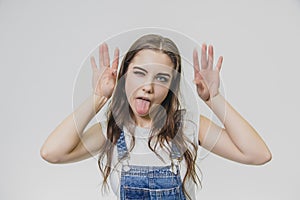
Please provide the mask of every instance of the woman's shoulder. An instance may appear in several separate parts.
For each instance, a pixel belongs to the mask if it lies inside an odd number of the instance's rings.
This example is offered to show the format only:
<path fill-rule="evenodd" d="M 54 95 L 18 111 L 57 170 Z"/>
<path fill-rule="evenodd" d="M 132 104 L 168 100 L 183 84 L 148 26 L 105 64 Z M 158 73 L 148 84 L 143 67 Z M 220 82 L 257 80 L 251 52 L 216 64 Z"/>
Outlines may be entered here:
<path fill-rule="evenodd" d="M 185 110 L 182 115 L 182 120 L 181 118 L 182 124 L 183 134 L 192 141 L 198 144 L 199 123 L 200 117 L 193 112 L 188 111 L 190 110 Z"/>
<path fill-rule="evenodd" d="M 107 121 L 103 120 L 101 121 L 99 121 L 94 124 L 94 125 L 98 124 L 101 128 L 103 134 L 106 139 L 107 139 L 107 133 L 106 135 L 107 129 Z"/>

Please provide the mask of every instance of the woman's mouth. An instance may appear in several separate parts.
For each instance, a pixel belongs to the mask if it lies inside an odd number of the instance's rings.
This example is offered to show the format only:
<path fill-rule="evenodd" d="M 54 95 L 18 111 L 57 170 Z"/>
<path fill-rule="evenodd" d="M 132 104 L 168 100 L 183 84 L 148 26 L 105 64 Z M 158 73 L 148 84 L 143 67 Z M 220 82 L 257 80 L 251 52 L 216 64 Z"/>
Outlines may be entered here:
<path fill-rule="evenodd" d="M 143 115 L 147 114 L 149 111 L 151 103 L 150 99 L 143 97 L 137 97 L 135 100 L 135 109 L 138 114 Z"/>

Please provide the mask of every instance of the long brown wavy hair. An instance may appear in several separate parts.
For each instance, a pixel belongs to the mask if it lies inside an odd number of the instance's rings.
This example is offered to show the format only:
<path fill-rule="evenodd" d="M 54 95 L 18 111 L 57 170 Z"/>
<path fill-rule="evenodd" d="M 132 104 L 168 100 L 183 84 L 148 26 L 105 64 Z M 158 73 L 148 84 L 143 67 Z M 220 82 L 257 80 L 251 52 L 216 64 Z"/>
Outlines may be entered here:
<path fill-rule="evenodd" d="M 174 66 L 174 74 L 168 94 L 161 104 L 160 108 L 152 118 L 152 123 L 151 134 L 148 143 L 149 148 L 159 156 L 155 151 L 157 146 L 165 147 L 170 144 L 170 141 L 177 146 L 181 156 L 181 159 L 185 159 L 187 166 L 187 170 L 183 180 L 183 192 L 190 198 L 185 189 L 184 184 L 187 178 L 191 178 L 196 185 L 200 181 L 196 172 L 196 161 L 198 145 L 193 143 L 184 135 L 183 130 L 184 122 L 183 117 L 185 110 L 181 108 L 180 103 L 178 98 L 181 72 L 181 57 L 178 49 L 173 41 L 167 38 L 154 34 L 149 34 L 143 36 L 134 42 L 124 57 L 121 64 L 117 79 L 116 87 L 110 103 L 107 115 L 107 139 L 100 151 L 98 162 L 99 168 L 104 177 L 103 185 L 106 185 L 112 169 L 111 165 L 112 161 L 112 156 L 113 150 L 120 136 L 123 126 L 129 127 L 130 125 L 134 123 L 133 112 L 128 102 L 125 92 L 125 88 L 126 74 L 130 63 L 137 53 L 144 49 L 148 49 L 166 54 L 171 60 Z M 130 150 L 134 147 L 135 139 L 134 135 L 131 132 L 132 140 Z M 152 140 L 154 140 L 154 145 L 151 145 Z"/>

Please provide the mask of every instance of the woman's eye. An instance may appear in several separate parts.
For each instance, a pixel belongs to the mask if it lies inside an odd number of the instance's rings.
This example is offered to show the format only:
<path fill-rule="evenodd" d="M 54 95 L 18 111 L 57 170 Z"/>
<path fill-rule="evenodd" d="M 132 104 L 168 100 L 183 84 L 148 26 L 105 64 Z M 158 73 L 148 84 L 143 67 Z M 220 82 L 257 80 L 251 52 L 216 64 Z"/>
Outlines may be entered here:
<path fill-rule="evenodd" d="M 163 82 L 168 82 L 169 79 L 163 76 L 158 76 L 157 79 L 158 81 Z"/>
<path fill-rule="evenodd" d="M 142 72 L 138 71 L 134 71 L 133 73 L 139 76 L 141 76 L 146 75 Z"/>

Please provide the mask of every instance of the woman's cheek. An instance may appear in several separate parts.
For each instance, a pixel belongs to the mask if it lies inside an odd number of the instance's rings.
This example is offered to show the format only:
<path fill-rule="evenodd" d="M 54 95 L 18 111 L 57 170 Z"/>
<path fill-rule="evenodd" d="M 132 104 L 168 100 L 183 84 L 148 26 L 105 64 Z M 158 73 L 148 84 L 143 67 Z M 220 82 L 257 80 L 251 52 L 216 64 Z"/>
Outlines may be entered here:
<path fill-rule="evenodd" d="M 134 79 L 129 80 L 131 81 L 126 81 L 125 88 L 126 93 L 128 100 L 132 100 L 134 97 L 134 93 L 137 91 L 138 87 L 139 87 L 137 82 L 135 81 L 134 80 Z"/>
<path fill-rule="evenodd" d="M 157 85 L 156 90 L 155 88 L 156 94 L 156 99 L 160 102 L 156 102 L 160 104 L 166 97 L 169 91 L 169 88 L 165 86 L 161 85 Z"/>

